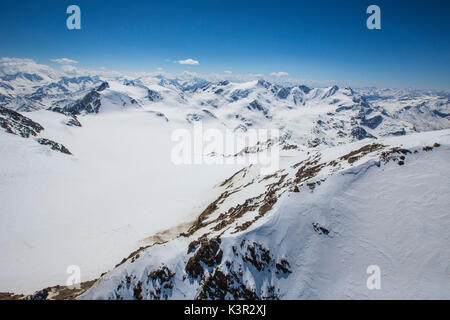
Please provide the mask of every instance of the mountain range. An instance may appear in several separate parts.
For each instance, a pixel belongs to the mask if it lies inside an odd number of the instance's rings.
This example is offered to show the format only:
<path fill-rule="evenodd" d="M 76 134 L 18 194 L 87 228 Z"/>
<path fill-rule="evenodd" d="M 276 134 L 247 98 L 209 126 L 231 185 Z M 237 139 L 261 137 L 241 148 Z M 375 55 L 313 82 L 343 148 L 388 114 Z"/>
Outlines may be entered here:
<path fill-rule="evenodd" d="M 75 76 L 61 75 L 41 66 L 3 71 L 0 75 L 0 199 L 2 206 L 0 233 L 2 256 L 0 263 L 0 291 L 13 292 L 29 299 L 55 299 L 63 297 L 61 285 L 65 284 L 67 266 L 80 265 L 84 286 L 70 298 L 89 299 L 324 299 L 449 298 L 450 254 L 449 215 L 450 95 L 447 91 L 402 89 L 353 88 L 334 86 L 316 88 L 300 84 L 274 83 L 261 79 L 239 82 L 227 80 L 210 81 L 199 76 L 154 74 L 136 77 L 94 74 Z M 242 136 L 253 130 L 276 129 L 280 134 L 276 140 L 258 140 L 257 144 L 225 154 L 220 150 L 204 155 L 213 158 L 244 158 L 249 154 L 280 148 L 279 167 L 269 174 L 261 174 L 260 165 L 236 161 L 228 165 L 175 165 L 171 160 L 174 130 L 191 130 L 200 122 L 205 129 L 212 128 Z M 366 285 L 367 267 L 378 265 L 382 275 L 382 290 L 370 290 Z"/>

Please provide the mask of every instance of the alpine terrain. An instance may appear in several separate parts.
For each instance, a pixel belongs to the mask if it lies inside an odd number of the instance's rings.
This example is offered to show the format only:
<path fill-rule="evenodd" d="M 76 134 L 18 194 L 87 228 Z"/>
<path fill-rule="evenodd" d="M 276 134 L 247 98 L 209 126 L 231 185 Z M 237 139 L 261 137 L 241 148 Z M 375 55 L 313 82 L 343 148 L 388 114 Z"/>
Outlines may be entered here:
<path fill-rule="evenodd" d="M 337 87 L 315 88 L 298 83 L 270 82 L 260 78 L 238 81 L 226 77 L 216 80 L 190 74 L 174 75 L 158 73 L 135 76 L 120 76 L 97 73 L 68 75 L 30 61 L 15 67 L 2 65 L 0 69 L 0 287 L 1 297 L 25 299 L 425 299 L 450 299 L 450 95 L 449 91 Z M 191 138 L 186 162 L 175 162 L 182 132 Z M 80 269 L 81 287 L 72 292 L 65 287 L 74 265 Z M 201 140 L 209 131 L 223 133 L 224 144 Z M 249 160 L 264 154 L 275 155 L 276 166 Z M 370 288 L 372 266 L 379 270 L 379 288 Z M 277 136 L 259 134 L 249 143 L 246 135 L 276 129 Z"/>

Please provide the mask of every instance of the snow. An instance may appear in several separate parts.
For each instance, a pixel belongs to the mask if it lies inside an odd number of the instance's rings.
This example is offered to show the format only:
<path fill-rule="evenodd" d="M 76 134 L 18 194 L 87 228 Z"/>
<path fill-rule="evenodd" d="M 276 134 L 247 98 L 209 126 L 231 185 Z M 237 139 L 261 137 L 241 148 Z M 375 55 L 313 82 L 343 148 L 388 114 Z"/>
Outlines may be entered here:
<path fill-rule="evenodd" d="M 389 148 L 396 146 L 410 149 L 412 153 L 407 156 L 405 165 L 399 166 L 396 162 L 380 163 L 378 153 L 368 155 L 334 174 L 326 174 L 327 179 L 312 191 L 303 186 L 299 193 L 285 193 L 271 212 L 245 231 L 237 233 L 217 231 L 222 234 L 223 259 L 219 267 L 226 270 L 225 261 L 233 261 L 244 269 L 242 283 L 258 292 L 263 292 L 268 285 L 275 285 L 279 290 L 280 299 L 447 299 L 450 295 L 450 288 L 447 284 L 450 270 L 449 234 L 450 220 L 448 197 L 450 190 L 448 160 L 450 152 L 450 130 L 443 130 L 402 137 L 388 138 L 382 142 Z M 101 278 L 81 299 L 115 299 L 118 292 L 123 299 L 133 299 L 133 284 L 141 280 L 145 299 L 150 297 L 147 293 L 154 289 L 154 284 L 148 284 L 148 273 L 162 266 L 166 266 L 175 273 L 172 283 L 175 289 L 167 292 L 167 299 L 195 299 L 202 284 L 186 275 L 185 266 L 190 256 L 186 251 L 188 243 L 197 237 L 193 236 L 188 238 L 180 237 L 167 243 L 149 248 L 140 253 L 140 257 L 127 262 Z M 288 259 L 292 273 L 285 276 L 276 276 L 268 270 L 258 271 L 239 259 L 231 248 L 237 248 L 240 255 L 243 241 L 259 244 L 269 249 L 275 260 Z M 320 151 L 324 159 L 335 159 L 351 150 L 358 150 L 364 142 L 357 142 L 352 144 Z M 367 267 L 377 265 L 381 271 L 381 290 L 369 290 L 366 284 L 368 278 Z M 255 191 L 250 188 L 244 188 L 231 196 L 237 202 L 250 198 Z M 316 233 L 312 226 L 314 222 L 330 230 L 328 235 Z M 282 168 L 288 169 L 292 163 L 304 159 L 304 154 L 297 159 L 287 158 Z M 430 146 L 435 143 L 442 144 L 431 151 L 423 151 L 422 146 Z M 248 171 L 245 179 L 251 180 L 259 171 Z M 126 275 L 131 278 L 131 284 L 121 287 Z M 219 210 L 227 211 L 231 204 L 224 202 Z M 241 182 L 242 175 L 233 177 L 234 182 Z M 201 234 L 213 230 L 206 228 Z M 209 237 L 215 237 L 214 231 Z"/>
<path fill-rule="evenodd" d="M 64 144 L 73 155 L 59 153 L 37 143 L 34 138 L 25 139 L 0 130 L 0 251 L 0 292 L 30 293 L 49 286 L 66 284 L 68 265 L 80 265 L 82 281 L 93 280 L 109 270 L 82 299 L 117 298 L 114 293 L 126 274 L 144 280 L 148 273 L 164 265 L 174 272 L 173 290 L 167 293 L 171 299 L 194 299 L 202 284 L 186 276 L 187 246 L 204 234 L 221 237 L 224 256 L 220 268 L 227 260 L 241 262 L 245 271 L 240 281 L 260 293 L 268 294 L 269 285 L 275 285 L 281 299 L 346 299 L 429 298 L 448 299 L 450 269 L 448 196 L 450 137 L 448 114 L 448 98 L 440 93 L 385 90 L 353 90 L 334 87 L 313 89 L 306 93 L 296 87 L 284 99 L 277 96 L 281 86 L 269 83 L 267 89 L 257 81 L 234 83 L 209 83 L 197 78 L 144 77 L 130 81 L 123 78 L 103 78 L 110 87 L 99 92 L 101 105 L 98 113 L 77 115 L 82 127 L 66 126 L 69 116 L 44 109 L 56 106 L 63 107 L 81 98 L 98 85 L 98 78 L 68 84 L 64 88 L 51 86 L 58 81 L 49 70 L 31 61 L 14 61 L 4 70 L 15 71 L 15 64 L 44 77 L 42 83 L 31 83 L 22 79 L 7 82 L 19 90 L 3 90 L 9 98 L 2 104 L 9 108 L 38 110 L 22 113 L 46 128 L 37 136 Z M 241 164 L 229 154 L 216 154 L 210 158 L 236 160 L 226 165 L 175 165 L 172 161 L 173 131 L 183 129 L 192 132 L 199 123 L 206 129 L 232 130 L 279 129 L 282 136 L 281 142 L 296 145 L 297 149 L 281 151 L 279 170 L 272 177 L 262 174 L 260 165 Z M 242 240 L 257 243 L 270 250 L 275 264 L 287 258 L 292 273 L 280 276 L 267 269 L 260 271 L 236 257 L 231 248 L 238 247 L 238 255 L 245 255 Z M 262 200 L 285 173 L 287 183 L 275 191 L 278 200 L 263 216 L 256 208 L 238 216 L 223 229 L 213 230 L 218 218 L 249 199 Z M 324 166 L 313 176 L 298 184 L 299 192 L 292 192 L 297 169 L 293 165 L 315 160 Z M 177 237 L 182 232 L 187 232 L 203 210 L 225 192 L 230 193 L 204 221 L 206 225 L 186 237 Z M 419 151 L 408 155 L 402 167 L 395 162 L 380 163 L 380 152 L 399 147 Z M 382 271 L 381 290 L 368 290 L 366 268 L 377 264 Z M 383 149 L 370 152 L 351 164 L 340 157 L 375 142 Z M 161 240 L 169 242 L 144 249 L 136 260 L 114 267 L 133 251 Z M 350 132 L 360 125 L 374 138 L 358 141 Z M 381 124 L 374 128 L 365 127 L 362 120 L 383 116 Z M 40 87 L 48 91 L 37 102 L 28 96 Z M 314 222 L 329 229 L 330 235 L 318 234 L 312 226 Z M 162 101 L 150 101 L 147 89 L 160 93 Z M 121 290 L 122 298 L 134 298 L 131 286 L 129 291 Z M 421 149 L 437 142 L 442 145 L 428 152 Z M 252 221 L 247 229 L 236 233 L 236 228 Z M 322 181 L 311 190 L 306 183 Z M 227 184 L 220 184 L 242 169 Z M 236 90 L 247 91 L 236 99 Z M 403 129 L 405 136 L 392 136 Z M 329 165 L 333 160 L 340 163 L 335 167 Z M 260 107 L 250 107 L 255 100 Z M 238 130 L 235 137 L 243 138 Z"/>
<path fill-rule="evenodd" d="M 286 238 L 277 237 L 282 250 L 286 248 L 288 258 L 292 256 L 301 271 L 289 279 L 297 285 L 286 284 L 286 299 L 447 299 L 450 295 L 450 287 L 443 285 L 449 274 L 450 251 L 447 245 L 450 240 L 447 230 L 450 226 L 450 215 L 448 211 L 448 200 L 450 171 L 447 164 L 449 148 L 432 153 L 408 158 L 408 165 L 401 167 L 393 163 L 381 169 L 371 163 L 336 177 L 307 197 L 293 196 L 280 207 L 285 220 L 269 222 L 263 230 L 284 230 L 279 224 L 292 221 L 292 226 L 282 233 Z M 378 265 L 381 270 L 381 290 L 368 290 L 366 286 L 367 275 L 366 270 L 369 265 Z M 331 229 L 334 235 L 329 238 L 321 239 L 308 229 L 314 220 Z M 294 240 L 303 245 L 296 247 L 288 244 Z"/>
<path fill-rule="evenodd" d="M 0 191 L 1 210 L 0 241 L 2 256 L 0 260 L 0 274 L 1 291 L 32 293 L 49 285 L 64 284 L 67 278 L 66 269 L 69 265 L 77 265 L 81 267 L 83 281 L 94 279 L 112 268 L 131 252 L 146 244 L 143 240 L 151 235 L 192 221 L 205 205 L 217 195 L 210 188 L 241 168 L 237 165 L 217 166 L 212 165 L 176 166 L 170 161 L 172 128 L 166 126 L 166 122 L 141 110 L 127 110 L 127 112 L 110 112 L 82 117 L 83 128 L 69 127 L 62 123 L 63 115 L 47 111 L 38 111 L 26 115 L 45 126 L 42 135 L 64 144 L 75 156 L 67 156 L 50 150 L 32 141 L 0 132 Z"/>

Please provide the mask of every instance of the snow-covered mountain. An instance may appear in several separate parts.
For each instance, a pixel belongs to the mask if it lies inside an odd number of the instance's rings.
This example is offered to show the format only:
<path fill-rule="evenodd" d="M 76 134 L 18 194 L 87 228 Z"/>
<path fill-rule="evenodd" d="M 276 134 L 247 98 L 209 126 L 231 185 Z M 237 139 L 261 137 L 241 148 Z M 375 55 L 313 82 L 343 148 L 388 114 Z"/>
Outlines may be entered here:
<path fill-rule="evenodd" d="M 261 80 L 238 83 L 223 81 L 213 83 L 195 77 L 183 80 L 179 77 L 170 79 L 161 75 L 154 77 L 142 77 L 137 79 L 115 78 L 102 80 L 97 76 L 87 76 L 71 78 L 63 77 L 56 81 L 40 85 L 34 84 L 31 92 L 24 94 L 22 90 L 17 90 L 13 79 L 18 74 L 3 76 L 12 78 L 8 81 L 2 81 L 0 105 L 16 111 L 29 111 L 42 109 L 63 110 L 75 115 L 83 112 L 97 112 L 129 106 L 150 109 L 168 120 L 194 122 L 199 120 L 220 123 L 223 127 L 244 132 L 250 128 L 276 127 L 282 131 L 284 137 L 296 144 L 325 145 L 330 146 L 370 137 L 377 137 L 448 128 L 449 108 L 449 96 L 446 92 L 410 90 L 364 89 L 341 88 L 334 86 L 327 88 L 310 88 L 304 85 L 292 86 L 284 86 Z"/>
<path fill-rule="evenodd" d="M 296 154 L 284 159 L 282 168 L 272 175 L 260 176 L 257 168 L 247 167 L 215 187 L 221 194 L 206 207 L 194 223 L 175 239 L 144 247 L 134 252 L 112 271 L 103 275 L 80 299 L 365 299 L 448 298 L 450 290 L 442 281 L 448 277 L 450 253 L 447 246 L 449 240 L 448 185 L 449 170 L 448 165 L 450 130 L 385 139 L 382 144 L 374 142 L 358 142 L 317 152 Z M 383 275 L 382 290 L 368 290 L 366 269 L 372 265 L 380 266 Z"/>
<path fill-rule="evenodd" d="M 68 77 L 31 62 L 18 64 L 3 58 L 0 70 L 0 198 L 2 205 L 0 231 L 0 290 L 28 294 L 43 288 L 65 284 L 67 265 L 81 266 L 83 282 L 100 279 L 83 286 L 81 299 L 196 299 L 411 298 L 450 298 L 449 287 L 445 285 L 450 273 L 449 229 L 450 225 L 449 202 L 450 105 L 448 92 L 365 88 L 314 88 L 303 85 L 285 85 L 260 79 L 246 82 L 208 81 L 199 77 L 154 75 L 137 77 L 90 75 Z M 173 164 L 174 131 L 194 132 L 199 124 L 208 129 L 231 132 L 240 137 L 253 130 L 278 129 L 280 134 L 275 140 L 259 137 L 255 144 L 227 152 L 213 149 L 202 155 L 215 159 L 237 159 L 231 164 Z M 262 174 L 259 166 L 236 160 L 279 147 L 279 167 L 269 174 Z M 379 266 L 382 273 L 382 290 L 368 290 L 366 268 L 371 265 Z M 53 298 L 56 288 L 42 290 L 29 298 Z M 30 274 L 29 265 L 34 266 L 35 274 Z"/>

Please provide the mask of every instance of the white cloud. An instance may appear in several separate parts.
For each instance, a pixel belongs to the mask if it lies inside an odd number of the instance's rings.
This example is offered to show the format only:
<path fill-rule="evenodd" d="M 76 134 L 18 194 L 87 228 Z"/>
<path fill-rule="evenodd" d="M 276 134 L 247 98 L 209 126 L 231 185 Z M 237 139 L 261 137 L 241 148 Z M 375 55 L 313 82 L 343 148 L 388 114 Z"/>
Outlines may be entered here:
<path fill-rule="evenodd" d="M 71 65 L 64 65 L 61 67 L 61 71 L 66 74 L 71 75 L 76 75 L 78 72 L 77 68 Z"/>
<path fill-rule="evenodd" d="M 50 76 L 55 74 L 54 70 L 46 65 L 42 65 L 37 63 L 31 59 L 15 58 L 4 57 L 0 59 L 0 74 L 14 74 L 18 72 L 33 73 L 37 73 L 41 75 Z"/>
<path fill-rule="evenodd" d="M 59 58 L 55 59 L 53 59 L 50 61 L 60 64 L 65 64 L 63 65 L 71 64 L 75 64 L 79 62 L 77 61 L 72 59 L 66 58 Z"/>
<path fill-rule="evenodd" d="M 192 77 L 196 77 L 201 76 L 201 75 L 195 72 L 193 72 L 186 70 L 185 72 L 184 70 L 182 74 L 188 76 Z"/>
<path fill-rule="evenodd" d="M 189 65 L 199 65 L 199 62 L 195 60 L 188 58 L 189 59 L 181 60 L 177 61 L 178 64 Z"/>
<path fill-rule="evenodd" d="M 225 70 L 224 73 L 227 74 L 232 74 L 232 71 L 228 70 Z"/>
<path fill-rule="evenodd" d="M 285 72 L 273 72 L 269 75 L 277 77 L 284 77 L 289 75 L 289 73 Z"/>

